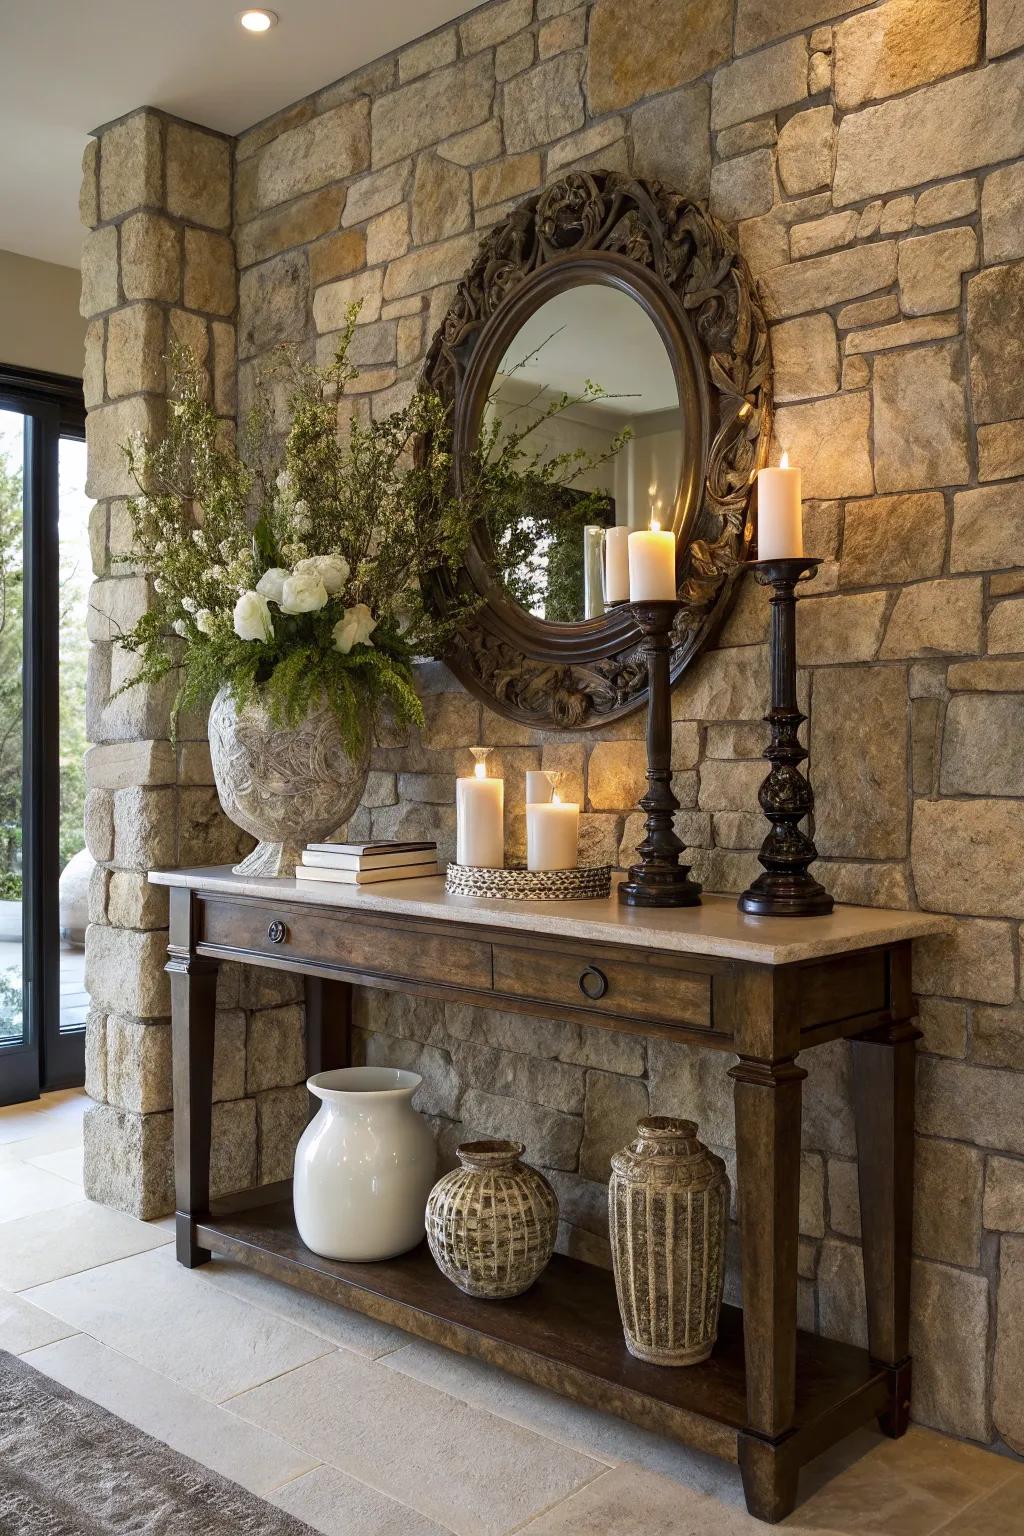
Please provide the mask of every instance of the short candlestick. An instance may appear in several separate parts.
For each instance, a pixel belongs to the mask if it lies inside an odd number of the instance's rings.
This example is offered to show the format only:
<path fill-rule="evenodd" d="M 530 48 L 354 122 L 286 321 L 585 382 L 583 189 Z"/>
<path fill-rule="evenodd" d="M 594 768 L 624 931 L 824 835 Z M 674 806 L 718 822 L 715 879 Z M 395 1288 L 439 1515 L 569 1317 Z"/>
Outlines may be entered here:
<path fill-rule="evenodd" d="M 758 857 L 764 871 L 738 900 L 739 910 L 756 915 L 805 916 L 827 915 L 833 908 L 833 897 L 807 871 L 818 855 L 813 840 L 797 825 L 814 810 L 813 790 L 798 766 L 808 755 L 797 736 L 805 717 L 798 708 L 795 630 L 796 586 L 815 572 L 822 561 L 801 556 L 750 562 L 757 583 L 772 587 L 770 644 L 771 710 L 765 717 L 771 728 L 771 741 L 764 755 L 772 767 L 759 792 L 759 802 L 771 826 Z"/>
<path fill-rule="evenodd" d="M 649 684 L 647 735 L 648 788 L 638 805 L 647 813 L 644 839 L 638 846 L 639 861 L 629 868 L 627 879 L 619 885 L 619 900 L 624 904 L 647 907 L 674 907 L 700 904 L 701 886 L 690 878 L 689 867 L 679 861 L 686 848 L 674 831 L 673 818 L 680 805 L 671 788 L 671 737 L 670 662 L 673 623 L 682 605 L 676 600 L 631 601 L 630 607 L 643 634 L 643 649 L 647 663 Z"/>

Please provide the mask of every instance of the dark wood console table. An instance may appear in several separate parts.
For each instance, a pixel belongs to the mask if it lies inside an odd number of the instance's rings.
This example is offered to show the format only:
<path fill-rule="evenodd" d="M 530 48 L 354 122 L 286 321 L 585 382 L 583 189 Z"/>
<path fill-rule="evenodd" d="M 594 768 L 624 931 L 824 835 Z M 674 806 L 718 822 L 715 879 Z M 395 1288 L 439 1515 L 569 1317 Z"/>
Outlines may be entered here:
<path fill-rule="evenodd" d="M 909 946 L 914 937 L 946 931 L 946 920 L 921 914 L 839 906 L 831 917 L 806 920 L 744 917 L 731 897 L 707 896 L 702 907 L 665 912 L 619 907 L 614 900 L 559 904 L 481 902 L 445 896 L 440 878 L 369 888 L 298 887 L 292 880 L 246 880 L 221 868 L 151 875 L 171 889 L 169 968 L 172 989 L 178 1258 L 193 1267 L 219 1254 L 648 1428 L 739 1464 L 749 1510 L 767 1522 L 783 1518 L 795 1504 L 799 1467 L 861 1424 L 876 1417 L 892 1437 L 907 1429 L 910 1389 L 908 1326 L 912 1207 L 914 1048 Z M 644 1364 L 626 1352 L 610 1272 L 558 1256 L 527 1295 L 505 1303 L 468 1299 L 437 1271 L 426 1247 L 381 1265 L 342 1264 L 316 1257 L 297 1238 L 288 1184 L 262 1187 L 210 1204 L 209 1183 L 216 971 L 223 959 L 299 972 L 306 977 L 308 1064 L 311 1072 L 348 1063 L 352 983 L 693 1042 L 738 1058 L 727 1070 L 734 1083 L 743 1309 L 724 1308 L 718 1345 L 707 1363 L 681 1370 Z M 869 1349 L 865 1351 L 797 1330 L 797 1264 L 802 1069 L 798 1054 L 837 1037 L 852 1039 Z"/>

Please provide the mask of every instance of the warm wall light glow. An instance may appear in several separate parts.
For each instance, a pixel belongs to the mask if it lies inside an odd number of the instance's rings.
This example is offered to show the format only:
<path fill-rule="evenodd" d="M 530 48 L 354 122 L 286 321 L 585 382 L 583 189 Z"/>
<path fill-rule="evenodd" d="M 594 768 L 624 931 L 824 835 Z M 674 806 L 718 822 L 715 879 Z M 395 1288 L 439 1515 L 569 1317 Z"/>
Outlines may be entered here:
<path fill-rule="evenodd" d="M 278 15 L 272 11 L 259 9 L 242 11 L 238 18 L 241 26 L 246 30 L 253 33 L 262 33 L 268 31 L 278 23 Z"/>
<path fill-rule="evenodd" d="M 780 461 L 779 467 L 783 469 L 788 469 L 789 467 L 788 451 L 783 451 Z"/>

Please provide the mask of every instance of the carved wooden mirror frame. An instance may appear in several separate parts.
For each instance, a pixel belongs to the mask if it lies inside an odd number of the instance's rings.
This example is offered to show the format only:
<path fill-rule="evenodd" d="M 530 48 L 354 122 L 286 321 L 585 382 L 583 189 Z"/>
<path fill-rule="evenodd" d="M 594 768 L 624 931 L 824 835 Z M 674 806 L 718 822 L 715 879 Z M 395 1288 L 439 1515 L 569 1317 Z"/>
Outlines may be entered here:
<path fill-rule="evenodd" d="M 632 296 L 652 321 L 668 351 L 678 387 L 684 448 L 681 481 L 672 517 L 678 548 L 678 595 L 685 605 L 676 627 L 672 655 L 673 683 L 721 622 L 752 533 L 751 489 L 756 469 L 766 462 L 771 426 L 771 371 L 766 322 L 733 239 L 711 215 L 661 186 L 613 172 L 570 172 L 522 204 L 490 232 L 463 280 L 427 355 L 423 378 L 452 409 L 455 483 L 477 437 L 492 378 L 505 350 L 525 320 L 558 293 L 582 284 L 602 284 Z M 483 535 L 468 552 L 462 577 L 484 598 L 446 659 L 465 687 L 510 719 L 542 728 L 594 728 L 629 712 L 646 701 L 647 681 L 637 629 L 627 607 L 575 624 L 549 623 L 524 610 L 508 595 L 489 567 Z M 444 605 L 444 589 L 438 586 L 433 600 Z"/>

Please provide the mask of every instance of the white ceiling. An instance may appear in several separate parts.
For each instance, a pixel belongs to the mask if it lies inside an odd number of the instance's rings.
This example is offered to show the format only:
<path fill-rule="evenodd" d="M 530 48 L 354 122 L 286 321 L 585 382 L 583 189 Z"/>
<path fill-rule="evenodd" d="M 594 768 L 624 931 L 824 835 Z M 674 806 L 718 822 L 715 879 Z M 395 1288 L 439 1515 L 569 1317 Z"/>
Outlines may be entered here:
<path fill-rule="evenodd" d="M 141 105 L 152 105 L 207 126 L 233 134 L 395 48 L 476 7 L 474 0 L 271 0 L 280 24 L 264 35 L 248 35 L 236 22 L 242 0 L 0 0 L 0 249 L 77 267 L 82 233 L 77 214 L 81 158 L 90 130 Z"/>

